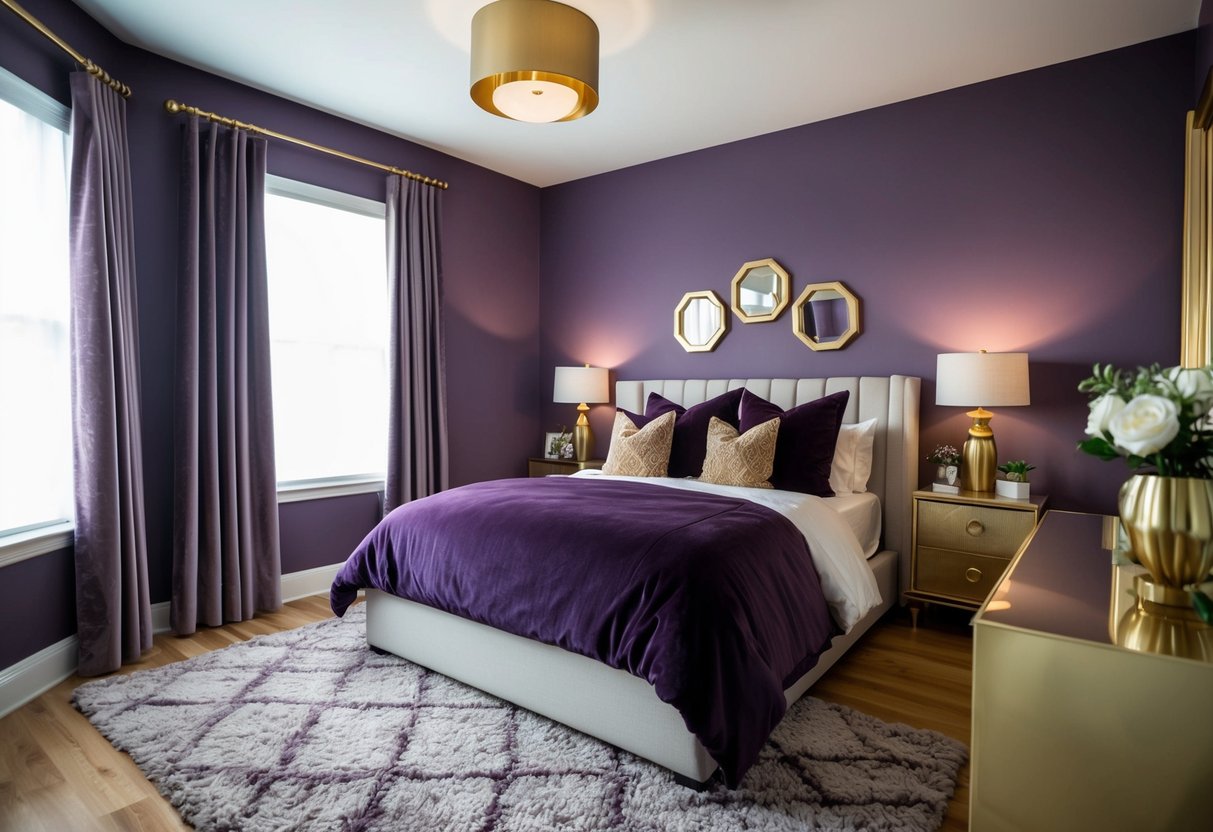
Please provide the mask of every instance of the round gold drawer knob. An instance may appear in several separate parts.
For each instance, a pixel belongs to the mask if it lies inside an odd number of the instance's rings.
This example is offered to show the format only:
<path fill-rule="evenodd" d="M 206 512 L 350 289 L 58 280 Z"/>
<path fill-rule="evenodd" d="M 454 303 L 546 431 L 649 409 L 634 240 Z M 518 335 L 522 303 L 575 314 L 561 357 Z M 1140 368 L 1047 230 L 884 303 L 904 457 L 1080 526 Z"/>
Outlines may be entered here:
<path fill-rule="evenodd" d="M 967 533 L 971 536 L 977 537 L 983 534 L 985 530 L 984 526 L 980 521 L 973 519 L 967 524 L 966 529 Z"/>
<path fill-rule="evenodd" d="M 971 567 L 966 570 L 965 575 L 966 580 L 971 583 L 975 583 L 979 582 L 982 576 L 981 570 Z"/>

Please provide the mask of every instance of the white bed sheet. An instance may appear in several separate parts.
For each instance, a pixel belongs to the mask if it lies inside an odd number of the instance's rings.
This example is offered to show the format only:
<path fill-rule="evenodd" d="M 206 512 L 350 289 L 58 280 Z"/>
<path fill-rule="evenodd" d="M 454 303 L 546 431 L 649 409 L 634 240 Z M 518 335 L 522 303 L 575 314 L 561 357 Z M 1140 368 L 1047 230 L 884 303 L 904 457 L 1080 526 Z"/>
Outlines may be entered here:
<path fill-rule="evenodd" d="M 825 504 L 843 516 L 854 532 L 859 541 L 865 557 L 869 559 L 878 551 L 882 529 L 882 512 L 879 498 L 874 493 L 865 492 L 840 495 L 825 499 Z"/>
<path fill-rule="evenodd" d="M 831 507 L 826 499 L 797 492 L 711 484 L 692 479 L 627 477 L 603 474 L 600 470 L 586 469 L 573 474 L 573 478 L 598 478 L 645 483 L 680 489 L 713 493 L 742 498 L 776 511 L 791 521 L 806 539 L 819 577 L 825 599 L 835 621 L 844 632 L 849 632 L 867 612 L 881 603 L 880 591 L 862 546 L 848 519 Z"/>

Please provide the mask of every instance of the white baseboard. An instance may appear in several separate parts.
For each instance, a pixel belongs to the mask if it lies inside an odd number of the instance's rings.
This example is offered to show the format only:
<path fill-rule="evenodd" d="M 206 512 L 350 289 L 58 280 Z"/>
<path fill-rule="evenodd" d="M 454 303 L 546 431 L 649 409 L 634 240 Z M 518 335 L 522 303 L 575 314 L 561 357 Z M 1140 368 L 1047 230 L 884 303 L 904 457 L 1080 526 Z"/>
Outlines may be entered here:
<path fill-rule="evenodd" d="M 75 672 L 77 665 L 78 644 L 76 636 L 70 636 L 24 659 L 0 672 L 0 718 L 48 690 Z"/>
<path fill-rule="evenodd" d="M 171 630 L 170 613 L 171 603 L 166 601 L 151 605 L 151 611 L 153 634 L 162 634 Z"/>
<path fill-rule="evenodd" d="M 0 719 L 70 676 L 76 671 L 78 645 L 76 636 L 70 636 L 0 671 Z M 283 575 L 281 581 L 283 601 L 290 601 L 327 591 L 342 564 L 333 564 Z M 170 631 L 169 601 L 151 605 L 153 632 L 158 634 Z"/>
<path fill-rule="evenodd" d="M 320 593 L 327 593 L 338 571 L 344 562 L 286 574 L 282 576 L 282 600 L 286 602 Z"/>

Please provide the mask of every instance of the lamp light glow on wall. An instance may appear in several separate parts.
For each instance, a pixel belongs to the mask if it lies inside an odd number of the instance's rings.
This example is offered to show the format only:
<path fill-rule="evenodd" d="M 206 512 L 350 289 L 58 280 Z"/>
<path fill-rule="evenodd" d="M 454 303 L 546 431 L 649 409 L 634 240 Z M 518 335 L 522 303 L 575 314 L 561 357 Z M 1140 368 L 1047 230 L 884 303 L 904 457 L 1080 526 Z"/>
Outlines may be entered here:
<path fill-rule="evenodd" d="M 472 19 L 470 96 L 478 106 L 495 115 L 524 122 L 541 123 L 575 120 L 591 113 L 598 106 L 599 29 L 591 18 L 579 10 L 552 0 L 498 0 L 478 10 Z"/>
<path fill-rule="evenodd" d="M 593 446 L 593 436 L 586 416 L 588 404 L 609 402 L 608 387 L 609 381 L 607 369 L 591 367 L 587 364 L 583 367 L 555 367 L 553 402 L 559 403 L 578 403 L 579 414 L 573 434 L 573 441 L 576 459 L 583 462 L 589 458 L 589 454 Z"/>
<path fill-rule="evenodd" d="M 983 406 L 1022 406 L 1030 404 L 1028 353 L 989 353 L 983 350 L 975 353 L 951 353 L 937 355 L 936 405 L 977 407 L 966 414 L 975 420 L 962 450 L 961 490 L 980 492 L 993 492 L 997 465 L 997 449 L 989 422 L 994 415 Z"/>

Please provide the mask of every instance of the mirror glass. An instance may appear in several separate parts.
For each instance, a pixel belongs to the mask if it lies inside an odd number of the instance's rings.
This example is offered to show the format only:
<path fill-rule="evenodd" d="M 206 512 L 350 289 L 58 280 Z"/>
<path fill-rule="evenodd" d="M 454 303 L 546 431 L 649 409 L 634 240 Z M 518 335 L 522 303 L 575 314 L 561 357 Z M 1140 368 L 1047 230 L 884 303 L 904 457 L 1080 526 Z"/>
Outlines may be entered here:
<path fill-rule="evenodd" d="M 717 332 L 720 326 L 721 315 L 719 309 L 708 300 L 703 298 L 696 298 L 689 303 L 683 314 L 684 327 L 683 331 L 687 341 L 693 345 L 700 346 L 707 344 Z"/>
<path fill-rule="evenodd" d="M 744 323 L 774 321 L 788 304 L 790 291 L 788 274 L 775 260 L 769 259 L 744 263 L 732 281 L 732 307 L 734 312 Z"/>
<path fill-rule="evenodd" d="M 820 343 L 828 343 L 838 340 L 848 328 L 846 301 L 837 291 L 831 289 L 815 293 L 804 309 L 805 320 L 804 325 L 807 332 Z"/>
<path fill-rule="evenodd" d="M 724 335 L 727 323 L 724 306 L 720 299 L 711 291 L 686 293 L 676 308 L 674 333 L 675 337 L 687 352 L 700 352 L 711 351 Z"/>
<path fill-rule="evenodd" d="M 793 328 L 798 338 L 813 350 L 840 349 L 856 337 L 860 331 L 858 299 L 840 282 L 811 284 L 802 292 L 795 305 L 793 317 Z"/>

